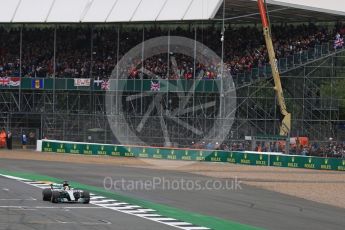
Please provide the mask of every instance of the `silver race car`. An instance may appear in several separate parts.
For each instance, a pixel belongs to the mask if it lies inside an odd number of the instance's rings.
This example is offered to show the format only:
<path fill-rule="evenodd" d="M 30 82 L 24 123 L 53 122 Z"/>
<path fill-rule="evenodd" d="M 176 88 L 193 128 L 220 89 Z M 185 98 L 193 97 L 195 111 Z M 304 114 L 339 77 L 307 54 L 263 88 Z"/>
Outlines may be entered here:
<path fill-rule="evenodd" d="M 50 188 L 45 188 L 42 192 L 43 200 L 46 201 L 50 201 L 53 203 L 73 202 L 76 203 L 76 202 L 81 203 L 88 204 L 90 201 L 90 194 L 88 191 L 80 190 L 75 189 L 71 188 L 67 181 L 65 181 L 61 184 L 52 184 L 51 183 Z"/>

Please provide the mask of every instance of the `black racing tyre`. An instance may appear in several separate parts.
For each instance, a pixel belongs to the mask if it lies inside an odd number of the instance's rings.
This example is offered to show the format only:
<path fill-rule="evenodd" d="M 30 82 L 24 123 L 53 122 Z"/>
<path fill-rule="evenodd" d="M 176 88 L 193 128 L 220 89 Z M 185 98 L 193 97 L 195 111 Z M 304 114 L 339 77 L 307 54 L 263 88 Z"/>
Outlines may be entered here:
<path fill-rule="evenodd" d="M 58 191 L 54 191 L 52 192 L 51 201 L 53 203 L 58 203 L 59 202 L 60 194 Z"/>
<path fill-rule="evenodd" d="M 83 202 L 84 204 L 88 204 L 90 201 L 90 193 L 88 191 L 84 191 L 83 194 L 84 201 Z"/>
<path fill-rule="evenodd" d="M 50 188 L 47 188 L 42 191 L 43 201 L 50 201 L 52 196 L 52 192 Z"/>

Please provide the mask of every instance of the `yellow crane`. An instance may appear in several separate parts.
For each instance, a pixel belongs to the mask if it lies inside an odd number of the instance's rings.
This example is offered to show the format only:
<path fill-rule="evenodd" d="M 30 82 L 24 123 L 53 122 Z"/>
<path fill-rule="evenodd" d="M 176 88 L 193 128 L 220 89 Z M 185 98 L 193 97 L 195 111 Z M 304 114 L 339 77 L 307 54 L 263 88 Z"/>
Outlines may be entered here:
<path fill-rule="evenodd" d="M 263 29 L 264 36 L 269 57 L 269 61 L 271 66 L 274 83 L 275 84 L 274 89 L 276 93 L 280 111 L 283 116 L 282 122 L 280 126 L 280 136 L 286 136 L 290 133 L 291 125 L 291 114 L 287 110 L 283 93 L 283 91 L 277 64 L 277 59 L 276 59 L 270 30 L 265 7 L 264 0 L 258 0 L 258 5 L 261 17 Z"/>

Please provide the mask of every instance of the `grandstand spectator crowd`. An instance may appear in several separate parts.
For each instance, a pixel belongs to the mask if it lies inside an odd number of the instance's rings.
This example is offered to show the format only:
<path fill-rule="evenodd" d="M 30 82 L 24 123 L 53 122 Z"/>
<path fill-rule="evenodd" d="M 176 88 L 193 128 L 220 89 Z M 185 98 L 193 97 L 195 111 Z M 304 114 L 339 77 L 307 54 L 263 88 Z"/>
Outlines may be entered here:
<path fill-rule="evenodd" d="M 341 158 L 345 159 L 345 143 L 338 142 L 334 142 L 326 143 L 315 142 L 307 145 L 295 146 L 297 145 L 290 145 L 289 154 L 296 155 L 324 157 Z M 271 152 L 285 152 L 285 147 L 279 145 L 279 144 L 271 142 L 272 143 L 262 143 L 256 146 L 253 150 L 249 141 L 236 141 L 229 144 L 228 145 L 224 143 L 219 145 L 215 145 L 215 149 L 230 151 L 248 151 Z M 197 145 L 198 148 L 208 149 L 207 146 L 211 144 L 203 145 Z"/>
<path fill-rule="evenodd" d="M 332 142 L 333 143 L 322 144 L 318 143 L 314 143 L 308 146 L 303 146 L 298 149 L 294 148 L 291 152 L 292 154 L 296 154 L 309 156 L 328 157 L 341 158 L 345 159 L 345 147 L 344 143 L 340 143 Z"/>
<path fill-rule="evenodd" d="M 20 27 L 0 27 L 0 77 L 10 76 L 37 77 L 51 77 L 54 72 L 54 54 L 55 52 L 55 77 L 91 78 L 109 78 L 118 60 L 129 50 L 142 41 L 155 37 L 168 35 L 168 29 L 152 27 L 143 31 L 142 28 L 121 28 L 119 34 L 115 27 L 105 27 L 99 28 L 67 26 L 57 27 L 56 40 L 54 38 L 54 28 L 41 26 L 24 27 L 20 37 Z M 233 75 L 251 70 L 254 67 L 259 67 L 269 63 L 261 26 L 233 27 L 228 26 L 225 31 L 224 51 L 225 68 Z M 152 78 L 152 74 L 156 77 L 174 79 L 189 79 L 195 76 L 207 79 L 219 78 L 219 63 L 214 64 L 194 63 L 193 58 L 180 54 L 170 54 L 166 53 L 148 58 L 144 62 L 144 68 L 152 73 L 150 74 L 141 74 L 141 60 L 134 62 L 132 66 L 125 71 L 128 78 Z M 275 26 L 272 27 L 274 45 L 278 59 L 301 52 L 320 44 L 332 41 L 337 33 L 342 38 L 345 33 L 345 26 L 338 24 L 332 28 L 307 24 Z M 210 48 L 220 55 L 222 46 L 220 37 L 221 33 L 219 28 L 210 26 L 197 28 L 196 39 Z M 178 27 L 169 31 L 170 35 L 187 37 L 194 39 L 195 33 L 193 29 Z M 168 54 L 176 61 L 175 69 L 168 63 Z M 54 39 L 57 47 L 54 52 Z M 21 71 L 19 71 L 21 58 Z"/>

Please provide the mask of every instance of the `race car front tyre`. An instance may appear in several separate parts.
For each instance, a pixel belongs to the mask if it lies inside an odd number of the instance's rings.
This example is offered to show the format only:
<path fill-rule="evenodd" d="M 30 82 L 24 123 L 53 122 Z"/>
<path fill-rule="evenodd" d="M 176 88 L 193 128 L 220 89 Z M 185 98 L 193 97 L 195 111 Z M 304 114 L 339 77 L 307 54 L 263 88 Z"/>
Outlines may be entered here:
<path fill-rule="evenodd" d="M 52 193 L 51 200 L 52 203 L 58 203 L 60 195 L 61 194 L 57 191 L 53 191 Z"/>
<path fill-rule="evenodd" d="M 88 191 L 84 191 L 83 194 L 84 201 L 83 202 L 84 204 L 88 204 L 90 201 L 90 195 Z"/>
<path fill-rule="evenodd" d="M 43 201 L 50 201 L 52 196 L 52 192 L 50 188 L 47 188 L 42 191 Z"/>

